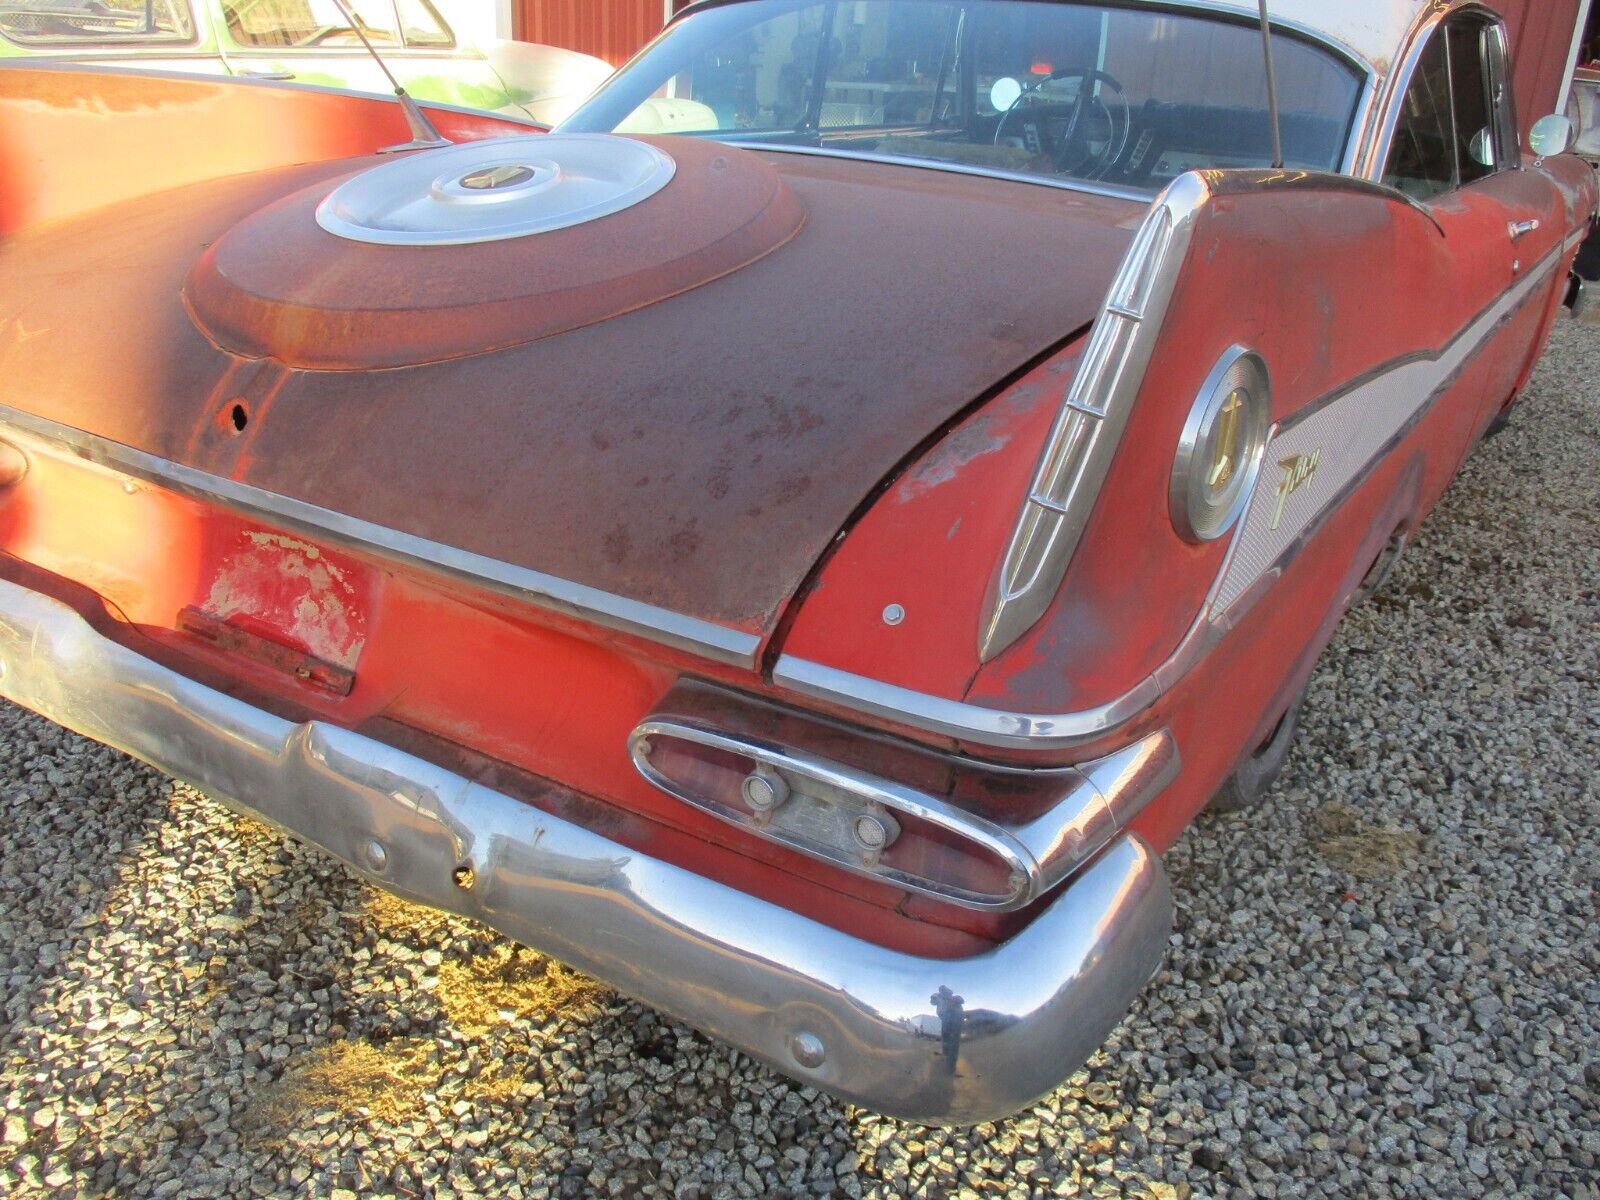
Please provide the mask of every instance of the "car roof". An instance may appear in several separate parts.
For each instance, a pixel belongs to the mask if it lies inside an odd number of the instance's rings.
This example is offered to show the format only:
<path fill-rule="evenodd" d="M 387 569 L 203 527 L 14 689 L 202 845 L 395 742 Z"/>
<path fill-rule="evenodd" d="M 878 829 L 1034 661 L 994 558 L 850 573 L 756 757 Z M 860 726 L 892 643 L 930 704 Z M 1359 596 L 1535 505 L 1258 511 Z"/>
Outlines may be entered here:
<path fill-rule="evenodd" d="M 1279 24 L 1304 30 L 1340 44 L 1380 75 L 1386 75 L 1407 41 L 1409 33 L 1425 14 L 1441 6 L 1434 0 L 1268 0 L 1269 15 Z M 1258 15 L 1258 0 L 1205 0 L 1197 6 L 1238 12 L 1251 16 Z"/>

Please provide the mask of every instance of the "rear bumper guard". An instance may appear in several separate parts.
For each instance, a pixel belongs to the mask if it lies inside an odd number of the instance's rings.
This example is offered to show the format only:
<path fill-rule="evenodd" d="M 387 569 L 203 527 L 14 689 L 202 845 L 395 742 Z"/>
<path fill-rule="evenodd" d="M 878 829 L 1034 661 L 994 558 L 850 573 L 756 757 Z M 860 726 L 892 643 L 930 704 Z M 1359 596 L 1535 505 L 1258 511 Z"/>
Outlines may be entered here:
<path fill-rule="evenodd" d="M 1168 881 L 1158 859 L 1136 836 L 1122 835 L 1068 883 L 1040 916 L 1012 940 L 966 960 L 927 959 L 888 950 L 625 846 L 363 735 L 319 722 L 295 724 L 188 679 L 101 635 L 67 604 L 0 580 L 0 695 L 160 768 L 335 855 L 373 883 L 419 902 L 480 920 L 518 941 L 554 956 L 800 1080 L 878 1111 L 924 1123 L 967 1124 L 1004 1117 L 1060 1085 L 1105 1039 L 1161 960 L 1173 915 Z"/>

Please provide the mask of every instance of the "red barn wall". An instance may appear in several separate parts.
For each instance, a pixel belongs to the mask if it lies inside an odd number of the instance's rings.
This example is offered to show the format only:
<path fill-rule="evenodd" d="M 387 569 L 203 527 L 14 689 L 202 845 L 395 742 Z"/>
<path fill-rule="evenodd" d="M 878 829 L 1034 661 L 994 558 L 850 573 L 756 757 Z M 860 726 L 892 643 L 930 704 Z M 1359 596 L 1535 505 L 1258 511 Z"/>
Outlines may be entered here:
<path fill-rule="evenodd" d="M 513 0 L 513 34 L 520 40 L 559 46 L 596 56 L 618 66 L 625 61 L 657 34 L 664 25 L 667 9 L 666 0 Z"/>
<path fill-rule="evenodd" d="M 1519 118 L 1524 135 L 1537 119 L 1558 111 L 1566 83 L 1566 72 L 1584 0 L 1500 0 L 1496 6 L 1506 18 L 1510 32 L 1514 69 L 1514 84 Z"/>

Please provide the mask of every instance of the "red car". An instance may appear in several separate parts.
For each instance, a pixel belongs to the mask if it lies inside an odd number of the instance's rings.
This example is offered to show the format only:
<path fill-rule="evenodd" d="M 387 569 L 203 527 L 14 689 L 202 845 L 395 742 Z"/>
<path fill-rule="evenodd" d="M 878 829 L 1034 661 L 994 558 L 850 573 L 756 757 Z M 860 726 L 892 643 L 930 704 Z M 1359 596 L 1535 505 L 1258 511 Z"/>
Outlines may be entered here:
<path fill-rule="evenodd" d="M 1098 1046 L 1161 961 L 1173 905 L 1159 855 L 1214 797 L 1233 807 L 1260 797 L 1284 758 L 1308 676 L 1345 610 L 1381 577 L 1477 441 L 1506 417 L 1572 287 L 1569 265 L 1596 212 L 1596 185 L 1561 117 L 1526 125 L 1497 14 L 1476 3 L 1274 0 L 1265 38 L 1255 0 L 1176 4 L 931 0 L 711 0 L 693 7 L 548 138 L 435 109 L 450 147 L 373 154 L 406 134 L 394 104 L 269 86 L 38 67 L 0 71 L 0 692 L 323 846 L 380 887 L 487 922 L 821 1089 L 908 1119 L 964 1124 L 1004 1116 L 1057 1086 Z"/>

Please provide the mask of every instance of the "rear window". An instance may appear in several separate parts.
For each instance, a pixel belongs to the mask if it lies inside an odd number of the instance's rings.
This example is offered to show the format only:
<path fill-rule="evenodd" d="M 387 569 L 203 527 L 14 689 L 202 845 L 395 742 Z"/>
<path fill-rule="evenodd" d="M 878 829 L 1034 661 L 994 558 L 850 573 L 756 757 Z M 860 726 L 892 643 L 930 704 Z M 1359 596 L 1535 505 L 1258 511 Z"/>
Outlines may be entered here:
<path fill-rule="evenodd" d="M 1085 3 L 1040 3 L 1023 0 L 747 0 L 692 12 L 611 81 L 563 127 L 570 130 L 679 133 L 727 140 L 917 159 L 1041 178 L 1092 180 L 1151 191 L 1196 168 L 1270 166 L 1273 155 L 1260 27 L 1221 14 Z M 1365 78 L 1348 61 L 1319 45 L 1282 31 L 1276 41 L 1285 158 L 1290 167 L 1340 169 Z"/>

